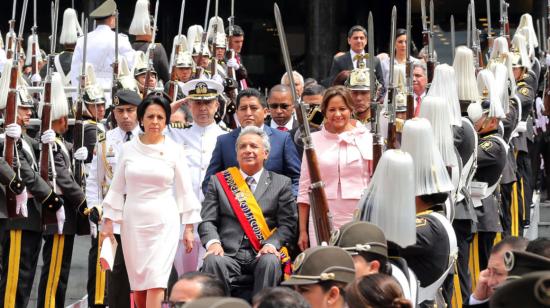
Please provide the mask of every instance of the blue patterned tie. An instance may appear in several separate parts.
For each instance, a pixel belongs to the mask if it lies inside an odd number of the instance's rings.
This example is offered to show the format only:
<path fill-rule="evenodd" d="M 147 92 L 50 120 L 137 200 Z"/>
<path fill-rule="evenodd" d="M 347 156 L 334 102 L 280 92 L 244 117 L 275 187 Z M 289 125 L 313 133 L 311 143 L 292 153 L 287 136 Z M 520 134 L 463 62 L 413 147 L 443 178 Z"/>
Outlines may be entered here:
<path fill-rule="evenodd" d="M 252 192 L 254 193 L 256 181 L 255 181 L 254 177 L 250 176 L 249 175 L 246 179 L 246 182 Z"/>

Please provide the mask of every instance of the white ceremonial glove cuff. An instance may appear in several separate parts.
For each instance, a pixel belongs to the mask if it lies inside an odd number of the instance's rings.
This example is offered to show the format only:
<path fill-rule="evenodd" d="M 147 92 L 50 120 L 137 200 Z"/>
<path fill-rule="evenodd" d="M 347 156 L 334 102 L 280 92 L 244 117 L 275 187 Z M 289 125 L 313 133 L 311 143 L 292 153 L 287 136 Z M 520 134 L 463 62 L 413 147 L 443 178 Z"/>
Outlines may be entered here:
<path fill-rule="evenodd" d="M 81 147 L 75 151 L 74 155 L 74 159 L 81 161 L 83 161 L 87 159 L 88 155 L 88 151 L 86 147 Z"/>
<path fill-rule="evenodd" d="M 28 211 L 27 204 L 28 196 L 26 188 L 25 188 L 21 194 L 17 195 L 16 196 L 16 214 L 20 214 L 24 217 L 28 217 Z"/>
<path fill-rule="evenodd" d="M 56 139 L 55 132 L 51 129 L 47 130 L 41 135 L 41 142 L 44 144 L 51 144 L 55 143 L 55 137 Z"/>
<path fill-rule="evenodd" d="M 65 213 L 64 206 L 62 206 L 56 211 L 56 215 L 58 227 L 58 234 L 62 234 L 65 220 Z"/>
<path fill-rule="evenodd" d="M 10 137 L 16 140 L 20 139 L 22 131 L 21 126 L 15 123 L 10 123 L 12 124 L 7 125 L 5 130 L 5 134 Z"/>

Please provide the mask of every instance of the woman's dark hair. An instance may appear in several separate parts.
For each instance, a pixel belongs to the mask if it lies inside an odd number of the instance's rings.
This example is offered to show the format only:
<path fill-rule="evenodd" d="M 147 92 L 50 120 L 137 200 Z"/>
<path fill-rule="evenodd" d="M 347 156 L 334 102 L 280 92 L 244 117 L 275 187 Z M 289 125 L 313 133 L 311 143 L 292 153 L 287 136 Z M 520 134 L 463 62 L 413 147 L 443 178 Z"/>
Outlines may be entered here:
<path fill-rule="evenodd" d="M 397 39 L 399 37 L 403 35 L 406 35 L 407 34 L 406 30 L 402 28 L 398 28 L 396 31 L 395 39 Z"/>
<path fill-rule="evenodd" d="M 143 122 L 143 118 L 148 107 L 153 104 L 160 105 L 164 110 L 166 115 L 165 119 L 165 123 L 168 127 L 170 121 L 171 113 L 170 100 L 167 94 L 160 92 L 152 92 L 144 98 L 138 107 L 137 112 L 137 116 L 140 128 L 144 132 Z"/>
<path fill-rule="evenodd" d="M 391 273 L 391 266 L 389 263 L 388 258 L 382 255 L 374 253 L 361 251 L 357 254 L 363 258 L 368 262 L 377 261 L 381 264 L 380 265 L 378 272 L 380 273 L 389 274 Z"/>
<path fill-rule="evenodd" d="M 357 279 L 346 287 L 345 298 L 347 303 L 350 308 L 378 307 L 391 308 L 411 308 L 412 306 L 411 302 L 404 298 L 401 288 L 397 281 L 391 276 L 385 274 L 377 273 L 370 275 L 364 276 Z"/>
<path fill-rule="evenodd" d="M 353 111 L 353 102 L 350 91 L 346 87 L 342 86 L 334 86 L 328 89 L 327 89 L 323 97 L 323 100 L 320 107 L 323 114 L 324 115 L 326 115 L 326 111 L 328 107 L 328 105 L 331 99 L 336 96 L 341 96 L 344 101 L 345 104 L 350 111 Z"/>
<path fill-rule="evenodd" d="M 332 82 L 331 86 L 344 85 L 345 85 L 346 79 L 347 81 L 351 73 L 351 71 L 349 70 L 344 70 L 342 71 L 336 75 Z"/>

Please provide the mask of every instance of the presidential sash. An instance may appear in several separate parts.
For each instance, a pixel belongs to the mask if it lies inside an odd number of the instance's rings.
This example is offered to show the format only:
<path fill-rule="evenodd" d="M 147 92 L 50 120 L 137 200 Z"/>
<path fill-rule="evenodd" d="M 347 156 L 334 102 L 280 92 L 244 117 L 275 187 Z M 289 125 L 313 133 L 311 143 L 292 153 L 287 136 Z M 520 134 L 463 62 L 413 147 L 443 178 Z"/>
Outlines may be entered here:
<path fill-rule="evenodd" d="M 232 167 L 216 174 L 218 179 L 243 230 L 245 234 L 248 238 L 254 250 L 259 251 L 262 247 L 262 242 L 267 239 L 275 232 L 276 228 L 270 230 L 263 214 L 262 210 L 246 182 L 243 178 L 238 168 Z M 291 274 L 291 267 L 290 258 L 286 247 L 282 247 L 279 251 L 285 279 Z"/>

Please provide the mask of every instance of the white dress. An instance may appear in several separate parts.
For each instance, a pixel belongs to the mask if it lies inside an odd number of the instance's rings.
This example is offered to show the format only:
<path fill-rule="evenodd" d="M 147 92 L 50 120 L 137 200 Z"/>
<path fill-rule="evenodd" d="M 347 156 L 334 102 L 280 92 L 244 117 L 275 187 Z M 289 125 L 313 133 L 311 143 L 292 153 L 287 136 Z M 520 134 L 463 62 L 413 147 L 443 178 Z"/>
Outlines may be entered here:
<path fill-rule="evenodd" d="M 131 289 L 137 291 L 155 288 L 166 288 L 178 245 L 180 228 L 180 224 L 191 224 L 200 222 L 200 204 L 192 190 L 188 168 L 182 146 L 177 144 L 167 137 L 163 143 L 152 145 L 145 145 L 137 137 L 124 144 L 109 191 L 103 202 L 103 216 L 121 224 L 121 241 Z"/>

